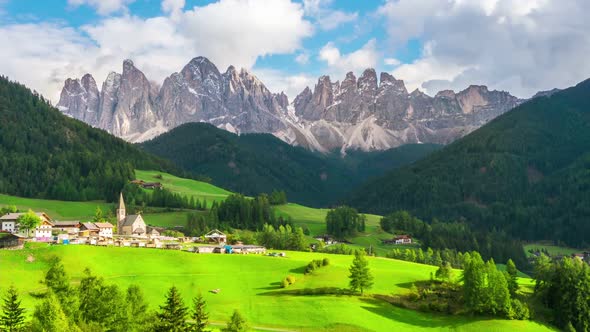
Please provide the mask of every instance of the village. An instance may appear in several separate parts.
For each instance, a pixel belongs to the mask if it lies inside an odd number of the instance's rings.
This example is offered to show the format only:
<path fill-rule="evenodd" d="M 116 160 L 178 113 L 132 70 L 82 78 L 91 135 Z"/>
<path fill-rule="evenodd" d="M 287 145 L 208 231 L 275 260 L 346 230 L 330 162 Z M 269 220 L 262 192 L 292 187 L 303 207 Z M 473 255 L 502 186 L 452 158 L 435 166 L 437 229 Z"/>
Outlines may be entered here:
<path fill-rule="evenodd" d="M 141 214 L 128 215 L 122 194 L 121 194 L 116 212 L 117 226 L 107 222 L 82 222 L 77 220 L 67 221 L 61 221 L 53 220 L 46 212 L 34 212 L 41 222 L 33 229 L 27 230 L 19 226 L 19 220 L 26 213 L 14 212 L 0 216 L 0 249 L 18 249 L 23 248 L 25 242 L 39 242 L 63 245 L 89 245 L 168 249 L 177 250 L 185 249 L 190 252 L 199 253 L 238 254 L 266 254 L 266 248 L 262 246 L 245 244 L 238 242 L 230 245 L 226 234 L 216 229 L 212 230 L 200 237 L 173 237 L 162 234 L 163 228 L 147 226 Z"/>

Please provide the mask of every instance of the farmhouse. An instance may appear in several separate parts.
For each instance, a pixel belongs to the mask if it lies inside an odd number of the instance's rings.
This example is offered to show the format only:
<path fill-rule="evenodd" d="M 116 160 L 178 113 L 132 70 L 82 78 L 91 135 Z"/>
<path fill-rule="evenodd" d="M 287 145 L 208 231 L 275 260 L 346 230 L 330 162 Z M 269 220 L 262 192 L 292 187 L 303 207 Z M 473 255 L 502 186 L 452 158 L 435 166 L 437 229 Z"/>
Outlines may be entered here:
<path fill-rule="evenodd" d="M 146 236 L 147 227 L 141 215 L 126 215 L 126 210 L 124 202 L 122 192 L 120 196 L 119 208 L 117 210 L 117 225 L 118 235 L 125 235 Z"/>
<path fill-rule="evenodd" d="M 314 237 L 315 240 L 324 242 L 327 245 L 329 245 L 337 243 L 337 241 L 331 236 L 327 234 L 323 235 L 321 235 Z"/>
<path fill-rule="evenodd" d="M 266 252 L 266 248 L 262 246 L 252 245 L 233 245 L 235 246 L 231 246 L 233 251 L 233 253 L 252 254 L 263 254 Z"/>
<path fill-rule="evenodd" d="M 34 213 L 41 219 L 41 223 L 39 225 L 35 230 L 34 236 L 39 239 L 47 238 L 51 237 L 51 229 L 52 225 L 51 219 L 46 213 L 40 212 Z M 13 233 L 19 233 L 19 229 L 18 222 L 19 217 L 26 213 L 8 213 L 0 218 L 0 222 L 2 227 L 2 231 L 7 231 Z"/>
<path fill-rule="evenodd" d="M 82 223 L 80 229 L 80 235 L 83 236 L 97 236 L 99 233 L 99 229 L 95 224 L 90 222 L 85 222 L 87 223 Z"/>
<path fill-rule="evenodd" d="M 142 180 L 134 180 L 130 182 L 137 185 L 145 189 L 162 189 L 163 187 L 161 183 L 159 182 L 146 182 Z"/>
<path fill-rule="evenodd" d="M 14 248 L 14 249 L 23 247 L 25 239 L 26 238 L 17 234 L 5 233 L 0 233 L 0 248 Z"/>
<path fill-rule="evenodd" d="M 93 223 L 99 230 L 98 235 L 102 237 L 111 238 L 113 237 L 113 225 L 107 222 L 101 222 L 97 223 Z"/>
<path fill-rule="evenodd" d="M 412 242 L 412 238 L 408 235 L 399 235 L 392 239 L 384 240 L 382 240 L 382 243 L 385 244 L 411 244 Z"/>
<path fill-rule="evenodd" d="M 70 234 L 77 234 L 80 230 L 81 225 L 80 221 L 54 221 L 53 231 L 62 232 L 64 232 Z"/>
<path fill-rule="evenodd" d="M 147 226 L 147 234 L 148 236 L 153 238 L 154 237 L 158 237 L 161 235 L 160 231 L 164 229 L 160 228 L 159 228 Z"/>
<path fill-rule="evenodd" d="M 226 243 L 227 239 L 226 235 L 220 231 L 216 229 L 214 229 L 205 235 L 205 238 L 210 242 L 221 244 L 222 244 Z"/>

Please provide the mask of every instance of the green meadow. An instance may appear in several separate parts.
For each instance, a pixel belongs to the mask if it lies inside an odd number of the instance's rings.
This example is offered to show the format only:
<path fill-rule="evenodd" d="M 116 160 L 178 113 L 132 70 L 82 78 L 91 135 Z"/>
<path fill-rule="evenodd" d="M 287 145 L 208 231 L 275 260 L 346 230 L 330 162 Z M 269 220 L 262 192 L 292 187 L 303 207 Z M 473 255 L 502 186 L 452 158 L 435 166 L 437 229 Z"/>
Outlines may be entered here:
<path fill-rule="evenodd" d="M 43 291 L 43 286 L 39 282 L 47 268 L 49 259 L 53 256 L 61 257 L 68 273 L 75 283 L 81 276 L 84 268 L 90 267 L 94 274 L 102 276 L 109 282 L 125 287 L 131 284 L 140 284 L 153 310 L 163 302 L 165 293 L 171 285 L 178 286 L 187 303 L 194 296 L 201 292 L 207 301 L 212 323 L 226 322 L 233 309 L 239 309 L 255 329 L 269 329 L 295 331 L 501 331 L 509 330 L 522 331 L 551 331 L 548 327 L 529 321 L 515 321 L 429 314 L 396 307 L 370 296 L 361 297 L 345 295 L 333 295 L 335 290 L 346 288 L 348 283 L 348 269 L 353 256 L 292 252 L 287 252 L 287 257 L 276 257 L 248 255 L 191 254 L 186 252 L 155 249 L 81 246 L 65 246 L 46 246 L 16 251 L 0 251 L 0 292 L 4 292 L 8 285 L 13 284 L 23 293 L 23 304 L 31 310 L 37 301 L 29 293 Z M 381 258 L 368 258 L 376 281 L 370 294 L 394 294 L 406 292 L 413 282 L 428 279 L 435 267 Z M 303 268 L 311 259 L 330 258 L 330 265 L 322 268 L 310 275 L 303 275 Z M 295 284 L 286 289 L 279 288 L 279 282 L 288 275 L 296 276 Z M 210 293 L 211 289 L 221 289 L 218 294 Z M 322 295 L 302 295 L 311 291 Z M 530 284 L 530 280 L 522 280 L 523 284 Z"/>

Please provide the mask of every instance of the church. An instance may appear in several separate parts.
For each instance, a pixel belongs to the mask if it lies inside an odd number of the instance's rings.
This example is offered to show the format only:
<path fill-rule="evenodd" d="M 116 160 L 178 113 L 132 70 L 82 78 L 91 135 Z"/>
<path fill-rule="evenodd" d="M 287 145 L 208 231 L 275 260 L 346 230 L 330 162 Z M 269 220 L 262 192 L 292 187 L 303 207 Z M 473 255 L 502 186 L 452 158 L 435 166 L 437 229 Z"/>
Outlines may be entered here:
<path fill-rule="evenodd" d="M 125 235 L 146 236 L 146 225 L 141 215 L 126 215 L 126 209 L 122 193 L 120 195 L 119 209 L 118 207 L 117 212 L 117 235 Z"/>

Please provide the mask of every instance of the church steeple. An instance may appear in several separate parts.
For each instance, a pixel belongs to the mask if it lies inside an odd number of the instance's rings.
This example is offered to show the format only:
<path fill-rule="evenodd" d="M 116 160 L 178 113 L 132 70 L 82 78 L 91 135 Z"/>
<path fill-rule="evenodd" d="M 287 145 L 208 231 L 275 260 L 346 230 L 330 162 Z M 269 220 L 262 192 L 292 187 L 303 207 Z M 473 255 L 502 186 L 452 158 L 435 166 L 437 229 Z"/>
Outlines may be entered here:
<path fill-rule="evenodd" d="M 117 212 L 117 232 L 120 236 L 122 233 L 122 227 L 126 217 L 126 209 L 122 193 L 121 191 L 120 196 L 119 207 L 116 212 Z"/>

